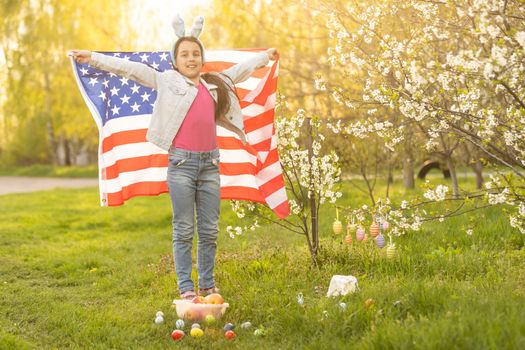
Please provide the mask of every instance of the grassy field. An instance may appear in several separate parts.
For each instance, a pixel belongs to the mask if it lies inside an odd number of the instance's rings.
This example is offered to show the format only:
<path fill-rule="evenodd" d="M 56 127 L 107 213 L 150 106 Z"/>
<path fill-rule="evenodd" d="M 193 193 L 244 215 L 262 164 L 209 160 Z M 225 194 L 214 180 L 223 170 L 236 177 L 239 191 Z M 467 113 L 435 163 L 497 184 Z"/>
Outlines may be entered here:
<path fill-rule="evenodd" d="M 249 234 L 230 239 L 223 228 L 236 222 L 227 202 L 223 202 L 216 274 L 218 286 L 231 306 L 219 325 L 205 330 L 205 336 L 197 340 L 188 336 L 176 344 L 169 337 L 177 318 L 170 302 L 178 296 L 171 258 L 171 209 L 168 196 L 135 198 L 122 207 L 99 208 L 97 188 L 78 190 L 60 190 L 0 196 L 0 349 L 57 349 L 70 348 L 93 349 L 349 349 L 521 349 L 525 348 L 525 252 L 523 235 L 510 228 L 499 207 L 473 214 L 474 234 L 469 237 L 462 228 L 467 218 L 461 217 L 425 226 L 422 231 L 410 233 L 395 239 L 400 255 L 391 261 L 373 244 L 354 244 L 351 248 L 329 232 L 335 211 L 327 205 L 321 212 L 322 235 L 321 268 L 312 267 L 303 236 L 279 230 L 278 226 L 264 226 Z M 343 298 L 329 299 L 324 297 L 333 274 L 355 275 L 359 282 L 359 291 Z M 222 327 L 225 321 L 238 325 L 249 320 L 255 326 L 249 332 L 237 328 L 237 338 L 233 341 L 224 340 Z M 349 190 L 346 183 L 341 204 L 354 205 L 365 203 L 366 198 Z M 157 326 L 153 321 L 158 309 L 165 313 L 165 323 Z M 252 332 L 258 327 L 264 327 L 268 335 L 256 338 Z M 393 198 L 405 198 L 404 190 L 395 185 Z M 364 300 L 374 298 L 375 305 L 366 309 Z M 304 306 L 296 303 L 298 293 L 304 294 Z M 348 305 L 343 311 L 338 305 L 342 300 Z"/>

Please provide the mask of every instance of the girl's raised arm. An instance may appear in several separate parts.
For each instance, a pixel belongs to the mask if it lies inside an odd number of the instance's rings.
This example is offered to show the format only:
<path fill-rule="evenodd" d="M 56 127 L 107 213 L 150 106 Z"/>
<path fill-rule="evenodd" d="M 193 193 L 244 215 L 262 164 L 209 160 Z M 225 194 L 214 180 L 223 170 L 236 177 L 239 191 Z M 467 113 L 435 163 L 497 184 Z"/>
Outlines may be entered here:
<path fill-rule="evenodd" d="M 223 71 L 222 74 L 226 75 L 236 84 L 244 81 L 257 69 L 264 66 L 269 62 L 270 58 L 274 60 L 277 59 L 277 52 L 274 48 L 259 53 L 254 57 L 239 63 Z"/>
<path fill-rule="evenodd" d="M 71 54 L 78 63 L 89 63 L 92 67 L 104 70 L 131 79 L 149 88 L 157 89 L 157 77 L 159 72 L 152 68 L 144 64 L 106 55 L 100 53 L 83 50 L 72 50 Z"/>

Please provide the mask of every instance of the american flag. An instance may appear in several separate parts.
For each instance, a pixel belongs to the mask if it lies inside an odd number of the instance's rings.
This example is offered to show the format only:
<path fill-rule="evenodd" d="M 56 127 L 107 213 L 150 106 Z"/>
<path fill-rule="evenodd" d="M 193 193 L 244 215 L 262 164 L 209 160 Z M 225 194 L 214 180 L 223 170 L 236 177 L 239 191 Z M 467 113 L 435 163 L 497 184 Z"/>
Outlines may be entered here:
<path fill-rule="evenodd" d="M 157 195 L 168 192 L 167 181 L 167 152 L 146 141 L 146 134 L 157 92 L 126 78 L 79 63 L 71 59 L 74 73 L 82 95 L 98 127 L 99 133 L 99 168 L 100 202 L 102 206 L 117 206 L 136 196 Z M 217 141 L 220 151 L 220 164 L 221 198 L 265 203 L 279 218 L 285 218 L 290 212 L 277 146 L 277 141 L 274 126 L 274 113 L 278 74 L 278 61 L 271 61 L 268 65 L 257 70 L 245 81 L 236 85 L 243 113 L 247 144 L 243 145 L 236 133 L 217 126 Z M 224 70 L 255 55 L 260 49 L 243 49 L 239 50 L 207 50 L 203 72 Z M 100 52 L 106 55 L 110 55 L 133 61 L 140 62 L 160 71 L 171 69 L 169 52 Z"/>

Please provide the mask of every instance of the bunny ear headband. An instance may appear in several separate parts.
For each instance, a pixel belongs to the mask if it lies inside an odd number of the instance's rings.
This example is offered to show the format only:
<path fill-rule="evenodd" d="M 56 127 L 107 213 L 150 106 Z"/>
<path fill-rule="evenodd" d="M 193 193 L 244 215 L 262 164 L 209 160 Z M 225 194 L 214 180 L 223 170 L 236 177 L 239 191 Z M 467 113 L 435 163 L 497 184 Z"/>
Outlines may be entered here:
<path fill-rule="evenodd" d="M 201 33 L 203 28 L 204 18 L 203 16 L 196 17 L 190 30 L 189 35 L 186 35 L 186 31 L 184 22 L 178 13 L 172 20 L 172 26 L 174 30 L 176 39 L 173 44 L 170 53 L 171 59 L 173 64 L 176 65 L 175 54 L 175 46 L 179 39 L 183 37 L 188 36 L 196 38 L 200 43 L 203 49 L 203 62 L 204 60 L 204 47 L 198 37 Z"/>

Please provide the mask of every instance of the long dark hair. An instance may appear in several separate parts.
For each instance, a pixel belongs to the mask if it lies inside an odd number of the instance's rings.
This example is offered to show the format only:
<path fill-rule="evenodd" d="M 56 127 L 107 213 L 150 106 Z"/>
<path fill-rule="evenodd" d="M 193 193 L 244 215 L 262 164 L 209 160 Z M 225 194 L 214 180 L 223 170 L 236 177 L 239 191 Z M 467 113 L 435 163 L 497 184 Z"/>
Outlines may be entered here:
<path fill-rule="evenodd" d="M 239 98 L 235 90 L 235 86 L 232 80 L 224 74 L 224 78 L 230 79 L 231 86 L 224 81 L 217 73 L 210 73 L 203 73 L 201 76 L 207 83 L 215 85 L 218 87 L 217 92 L 217 102 L 215 108 L 215 121 L 227 121 L 225 116 L 231 105 L 229 94 L 231 90 L 238 101 Z M 176 58 L 180 44 L 185 41 L 197 43 L 201 52 L 201 57 L 205 57 L 203 55 L 204 50 L 200 41 L 194 37 L 188 36 L 179 38 L 174 47 L 174 57 Z M 177 68 L 173 67 L 176 71 Z"/>

